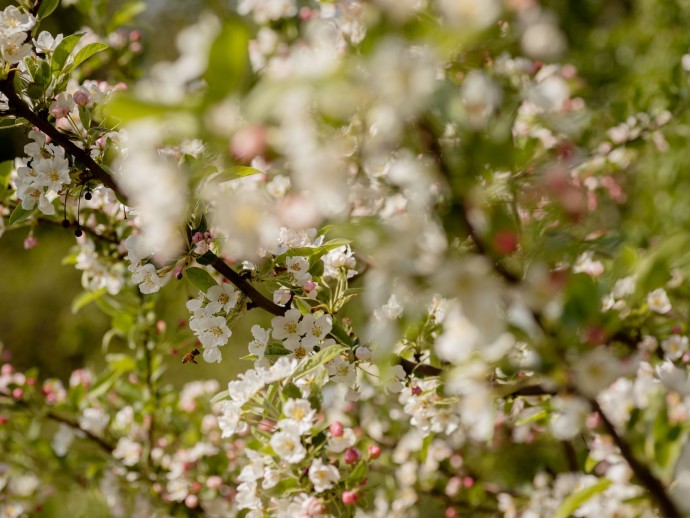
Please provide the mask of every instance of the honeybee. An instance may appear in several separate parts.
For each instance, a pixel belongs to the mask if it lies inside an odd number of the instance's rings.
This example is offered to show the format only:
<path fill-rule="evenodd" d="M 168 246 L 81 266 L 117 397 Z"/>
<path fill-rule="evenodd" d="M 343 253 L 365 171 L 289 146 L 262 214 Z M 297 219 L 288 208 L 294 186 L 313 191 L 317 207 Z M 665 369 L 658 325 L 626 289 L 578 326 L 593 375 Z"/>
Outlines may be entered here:
<path fill-rule="evenodd" d="M 188 352 L 183 356 L 182 361 L 183 364 L 190 362 L 197 364 L 195 357 L 199 355 L 200 351 L 196 348 L 191 351 Z"/>

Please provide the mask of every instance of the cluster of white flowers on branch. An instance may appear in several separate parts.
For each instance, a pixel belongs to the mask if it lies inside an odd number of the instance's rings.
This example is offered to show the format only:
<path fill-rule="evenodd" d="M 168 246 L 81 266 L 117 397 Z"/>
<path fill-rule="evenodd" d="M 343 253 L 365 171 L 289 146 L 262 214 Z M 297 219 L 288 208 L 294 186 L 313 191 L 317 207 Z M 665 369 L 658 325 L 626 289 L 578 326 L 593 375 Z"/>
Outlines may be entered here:
<path fill-rule="evenodd" d="M 690 398 L 686 238 L 672 235 L 688 208 L 669 211 L 669 222 L 649 222 L 635 214 L 635 183 L 686 129 L 664 103 L 644 105 L 627 117 L 617 107 L 589 108 L 585 85 L 593 78 L 558 60 L 567 47 L 553 14 L 533 2 L 487 0 L 363 1 L 243 0 L 227 12 L 205 13 L 177 35 L 178 58 L 143 73 L 127 66 L 141 34 L 115 26 L 134 22 L 140 4 L 126 2 L 110 23 L 96 24 L 103 31 L 57 36 L 38 29 L 60 2 L 45 0 L 0 11 L 0 121 L 23 129 L 28 139 L 20 157 L 0 164 L 0 231 L 29 228 L 25 248 L 38 246 L 33 231 L 41 223 L 76 227 L 77 244 L 67 260 L 81 270 L 84 293 L 72 303 L 73 312 L 92 302 L 113 320 L 103 340 L 105 372 L 75 371 L 68 386 L 4 364 L 0 373 L 0 443 L 10 453 L 0 466 L 0 515 L 21 516 L 51 496 L 39 486 L 39 462 L 25 451 L 54 453 L 46 478 L 95 445 L 100 453 L 84 474 L 116 516 L 176 514 L 194 509 L 208 516 L 385 516 L 486 514 L 507 516 L 679 516 L 690 511 L 687 486 Z M 166 380 L 170 351 L 177 364 L 227 364 L 232 355 L 254 363 L 222 390 L 214 380 L 175 387 Z M 175 284 L 184 288 L 188 318 L 172 326 L 160 315 Z M 60 427 L 22 435 L 21 428 L 43 419 Z M 100 7 L 85 0 L 75 7 L 92 15 Z M 655 193 L 655 204 L 670 200 L 671 188 Z M 233 342 L 252 333 L 246 350 Z M 114 344 L 130 348 L 114 354 Z"/>

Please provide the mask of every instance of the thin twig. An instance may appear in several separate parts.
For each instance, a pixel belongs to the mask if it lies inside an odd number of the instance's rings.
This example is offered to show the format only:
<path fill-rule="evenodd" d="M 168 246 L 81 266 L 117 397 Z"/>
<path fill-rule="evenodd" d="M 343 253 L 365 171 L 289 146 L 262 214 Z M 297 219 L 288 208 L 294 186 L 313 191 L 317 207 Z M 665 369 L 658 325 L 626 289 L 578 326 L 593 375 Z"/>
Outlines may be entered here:
<path fill-rule="evenodd" d="M 52 411 L 49 411 L 42 415 L 49 419 L 66 425 L 80 432 L 88 439 L 98 445 L 98 446 L 109 454 L 112 454 L 114 447 L 100 437 L 85 429 L 80 426 L 77 421 L 71 419 L 63 416 Z M 11 403 L 27 410 L 31 411 L 31 406 L 25 401 L 13 397 L 8 393 L 0 391 L 0 395 L 7 398 Z"/>

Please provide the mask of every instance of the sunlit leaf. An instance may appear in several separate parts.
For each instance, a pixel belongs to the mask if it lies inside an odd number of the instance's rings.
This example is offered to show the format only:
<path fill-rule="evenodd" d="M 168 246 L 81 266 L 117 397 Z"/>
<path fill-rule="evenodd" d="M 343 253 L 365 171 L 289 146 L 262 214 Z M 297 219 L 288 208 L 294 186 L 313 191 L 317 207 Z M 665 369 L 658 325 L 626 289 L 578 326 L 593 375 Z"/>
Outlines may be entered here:
<path fill-rule="evenodd" d="M 82 308 L 87 305 L 104 295 L 107 291 L 106 287 L 95 291 L 86 291 L 77 296 L 72 303 L 71 308 L 72 313 L 75 314 Z"/>
<path fill-rule="evenodd" d="M 613 482 L 609 479 L 600 479 L 598 482 L 572 494 L 565 498 L 554 515 L 554 518 L 567 518 L 579 507 L 591 498 L 607 489 Z"/>
<path fill-rule="evenodd" d="M 209 273 L 205 270 L 201 268 L 194 267 L 190 267 L 185 270 L 185 274 L 191 283 L 195 285 L 199 289 L 205 293 L 210 287 L 218 285 L 217 283 Z"/>

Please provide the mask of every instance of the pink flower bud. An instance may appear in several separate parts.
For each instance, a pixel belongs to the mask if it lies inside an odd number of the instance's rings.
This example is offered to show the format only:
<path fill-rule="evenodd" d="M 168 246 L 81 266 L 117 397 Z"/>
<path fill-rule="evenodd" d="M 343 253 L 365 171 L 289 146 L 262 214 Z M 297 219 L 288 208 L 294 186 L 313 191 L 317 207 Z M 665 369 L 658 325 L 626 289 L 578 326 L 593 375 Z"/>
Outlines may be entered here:
<path fill-rule="evenodd" d="M 312 516 L 318 516 L 324 514 L 326 510 L 326 506 L 322 501 L 314 497 L 310 497 L 306 504 L 307 515 Z"/>
<path fill-rule="evenodd" d="M 189 495 L 185 498 L 184 502 L 185 506 L 191 509 L 193 509 L 197 507 L 198 503 L 198 497 L 195 495 Z"/>
<path fill-rule="evenodd" d="M 376 444 L 371 444 L 368 448 L 369 457 L 372 459 L 377 459 L 380 457 L 381 453 L 381 448 Z"/>
<path fill-rule="evenodd" d="M 264 153 L 266 149 L 266 129 L 263 125 L 255 124 L 243 128 L 236 133 L 232 138 L 230 144 L 230 150 L 233 156 L 240 161 L 248 163 L 254 158 Z"/>
<path fill-rule="evenodd" d="M 463 486 L 467 489 L 471 488 L 474 484 L 474 482 L 475 482 L 473 478 L 469 476 L 465 476 L 463 479 Z"/>
<path fill-rule="evenodd" d="M 39 243 L 36 237 L 32 235 L 30 235 L 24 240 L 23 245 L 25 250 L 28 250 L 38 246 Z"/>
<path fill-rule="evenodd" d="M 55 106 L 50 109 L 50 111 L 51 115 L 56 119 L 58 119 L 66 117 L 69 112 L 68 111 L 65 107 L 59 106 Z"/>
<path fill-rule="evenodd" d="M 12 397 L 15 399 L 21 399 L 24 393 L 23 389 L 19 388 L 16 388 L 12 390 Z"/>
<path fill-rule="evenodd" d="M 455 518 L 458 516 L 457 513 L 456 509 L 451 507 L 447 507 L 449 508 L 446 508 L 444 515 L 445 518 Z"/>
<path fill-rule="evenodd" d="M 348 448 L 345 453 L 344 455 L 344 459 L 346 464 L 352 464 L 358 461 L 360 457 L 360 454 L 358 450 L 354 448 Z"/>
<path fill-rule="evenodd" d="M 345 505 L 353 505 L 357 502 L 357 497 L 356 493 L 352 491 L 347 490 L 342 493 L 341 497 L 342 501 Z"/>
<path fill-rule="evenodd" d="M 156 330 L 158 334 L 163 334 L 166 330 L 166 322 L 163 320 L 158 320 L 156 323 Z"/>
<path fill-rule="evenodd" d="M 317 284 L 317 283 L 312 280 L 307 280 L 303 285 L 303 289 L 307 292 L 308 292 L 316 288 Z"/>
<path fill-rule="evenodd" d="M 90 99 L 89 98 L 88 94 L 84 91 L 83 90 L 79 90 L 73 95 L 73 99 L 76 104 L 83 107 L 87 105 L 88 104 Z"/>
<path fill-rule="evenodd" d="M 221 478 L 222 477 L 216 476 L 218 475 L 213 475 L 208 477 L 206 484 L 209 489 L 217 489 L 221 487 L 223 482 Z"/>
<path fill-rule="evenodd" d="M 330 424 L 329 429 L 330 433 L 335 437 L 341 437 L 344 433 L 344 428 L 341 422 L 339 421 L 335 421 Z"/>

